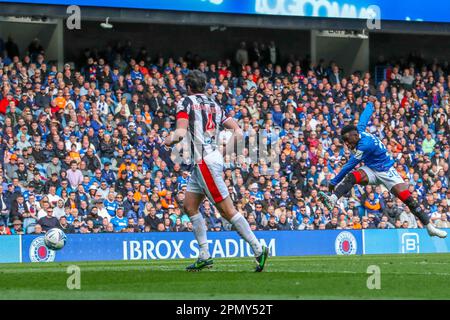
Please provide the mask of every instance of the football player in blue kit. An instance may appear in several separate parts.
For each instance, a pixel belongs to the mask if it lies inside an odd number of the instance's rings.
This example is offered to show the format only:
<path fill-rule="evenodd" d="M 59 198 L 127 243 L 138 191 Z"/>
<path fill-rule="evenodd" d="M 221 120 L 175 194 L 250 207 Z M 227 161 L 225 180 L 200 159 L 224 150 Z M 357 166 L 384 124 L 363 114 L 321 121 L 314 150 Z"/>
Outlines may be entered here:
<path fill-rule="evenodd" d="M 370 97 L 365 109 L 361 115 L 357 126 L 352 125 L 348 125 L 343 128 L 341 132 L 342 139 L 347 147 L 351 150 L 352 154 L 348 161 L 337 175 L 330 181 L 329 190 L 332 194 L 328 195 L 323 192 L 319 192 L 319 196 L 326 207 L 330 210 L 334 208 L 338 200 L 344 195 L 350 191 L 355 184 L 365 185 L 370 184 L 382 184 L 393 194 L 400 199 L 421 222 L 427 230 L 430 236 L 437 236 L 444 239 L 448 233 L 431 225 L 429 216 L 422 209 L 417 201 L 412 197 L 411 193 L 408 189 L 408 185 L 397 172 L 394 166 L 394 160 L 378 137 L 366 132 L 367 125 L 374 111 L 374 97 Z M 361 161 L 365 164 L 356 170 L 353 170 Z"/>

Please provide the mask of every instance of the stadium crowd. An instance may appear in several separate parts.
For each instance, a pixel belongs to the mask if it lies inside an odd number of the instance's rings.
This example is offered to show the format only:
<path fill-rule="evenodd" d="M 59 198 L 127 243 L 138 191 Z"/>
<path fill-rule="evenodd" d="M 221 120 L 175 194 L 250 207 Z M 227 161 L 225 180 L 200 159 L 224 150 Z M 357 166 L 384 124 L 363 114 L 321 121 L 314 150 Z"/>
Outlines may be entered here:
<path fill-rule="evenodd" d="M 247 218 L 253 230 L 307 230 L 320 229 L 415 228 L 422 226 L 401 202 L 380 186 L 357 186 L 330 212 L 318 201 L 317 190 L 327 190 L 329 182 L 351 155 L 339 139 L 340 129 L 348 123 L 356 123 L 370 95 L 376 96 L 375 112 L 368 127 L 370 132 L 380 137 L 396 160 L 396 169 L 409 184 L 412 192 L 438 227 L 450 227 L 449 217 L 450 193 L 449 99 L 450 71 L 448 63 L 428 62 L 414 56 L 399 62 L 385 63 L 385 79 L 376 84 L 371 72 L 357 72 L 345 77 L 338 63 L 321 61 L 316 65 L 296 59 L 283 59 L 275 43 L 248 45 L 242 41 L 234 56 L 213 63 L 189 54 L 178 59 L 159 57 L 152 59 L 146 48 L 134 48 L 131 42 L 102 51 L 85 51 L 81 64 L 66 63 L 62 71 L 48 61 L 39 40 L 34 40 L 22 55 L 13 39 L 0 40 L 0 234 L 38 234 L 56 226 L 68 233 L 176 231 L 192 231 L 192 225 L 182 208 L 191 163 L 179 163 L 161 147 L 162 140 L 174 129 L 177 102 L 187 93 L 183 78 L 194 68 L 206 73 L 208 81 L 206 93 L 220 103 L 228 116 L 237 119 L 243 130 L 247 149 L 241 154 L 226 155 L 224 176 L 236 208 Z M 200 209 L 211 231 L 229 230 L 230 226 L 206 199 Z M 256 136 L 262 137 L 256 147 L 279 146 L 279 160 L 271 163 L 249 157 L 249 149 L 254 148 Z"/>

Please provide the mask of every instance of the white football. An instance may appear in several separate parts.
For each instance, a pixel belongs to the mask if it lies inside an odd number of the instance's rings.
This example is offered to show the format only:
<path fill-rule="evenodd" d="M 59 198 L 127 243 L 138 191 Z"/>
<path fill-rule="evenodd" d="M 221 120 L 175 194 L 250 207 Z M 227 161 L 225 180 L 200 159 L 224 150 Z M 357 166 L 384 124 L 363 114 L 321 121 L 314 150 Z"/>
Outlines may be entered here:
<path fill-rule="evenodd" d="M 62 249 L 65 245 L 67 240 L 67 237 L 63 231 L 57 228 L 53 228 L 46 232 L 44 239 L 44 242 L 47 247 L 52 250 L 58 250 Z"/>

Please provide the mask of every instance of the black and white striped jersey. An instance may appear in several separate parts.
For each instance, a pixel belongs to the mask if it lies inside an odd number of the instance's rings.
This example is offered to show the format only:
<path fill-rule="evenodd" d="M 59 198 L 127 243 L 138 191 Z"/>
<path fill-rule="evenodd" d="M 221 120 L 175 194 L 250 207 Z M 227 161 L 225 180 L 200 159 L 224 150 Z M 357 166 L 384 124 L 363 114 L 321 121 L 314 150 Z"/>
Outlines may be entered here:
<path fill-rule="evenodd" d="M 189 121 L 188 133 L 189 137 L 184 137 L 190 142 L 191 155 L 192 159 L 197 162 L 202 160 L 206 156 L 214 151 L 218 149 L 217 142 L 217 138 L 224 122 L 230 119 L 226 117 L 223 109 L 212 99 L 203 94 L 196 94 L 184 97 L 177 105 L 177 119 L 183 118 Z"/>

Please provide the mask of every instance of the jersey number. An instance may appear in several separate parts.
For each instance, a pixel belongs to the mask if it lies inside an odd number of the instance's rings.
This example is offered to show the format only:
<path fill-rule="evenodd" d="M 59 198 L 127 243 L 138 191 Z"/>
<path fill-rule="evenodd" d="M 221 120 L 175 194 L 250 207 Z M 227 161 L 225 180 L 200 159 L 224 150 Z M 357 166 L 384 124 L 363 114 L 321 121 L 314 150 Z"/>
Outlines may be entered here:
<path fill-rule="evenodd" d="M 215 124 L 212 117 L 213 116 L 212 113 L 209 113 L 208 116 L 208 120 L 206 126 L 206 130 L 209 131 L 215 130 Z"/>

